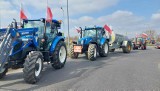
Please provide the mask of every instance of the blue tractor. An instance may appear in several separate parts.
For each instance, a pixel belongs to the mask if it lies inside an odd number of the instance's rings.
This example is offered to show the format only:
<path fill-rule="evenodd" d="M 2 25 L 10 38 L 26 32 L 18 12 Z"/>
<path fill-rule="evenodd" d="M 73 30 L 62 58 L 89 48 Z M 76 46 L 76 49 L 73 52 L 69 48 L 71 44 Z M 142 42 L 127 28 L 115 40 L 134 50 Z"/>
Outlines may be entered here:
<path fill-rule="evenodd" d="M 85 29 L 79 28 L 81 29 L 80 32 L 80 37 L 77 42 L 73 42 L 71 46 L 70 45 L 70 50 L 69 54 L 71 58 L 78 58 L 78 55 L 84 53 L 85 53 L 85 54 L 89 60 L 93 61 L 96 60 L 97 56 L 97 54 L 98 52 L 101 57 L 106 57 L 108 55 L 109 51 L 109 38 L 105 35 L 105 31 L 103 27 L 98 27 L 94 26 L 96 27 L 87 28 L 87 26 Z"/>
<path fill-rule="evenodd" d="M 60 29 L 61 23 L 60 21 L 56 20 L 52 20 L 51 22 L 47 22 L 43 17 L 42 19 L 30 20 L 23 20 L 23 24 L 20 26 L 23 28 L 18 29 L 17 26 L 17 22 L 15 21 L 7 28 L 5 34 L 1 40 L 0 45 L 0 78 L 3 78 L 8 70 L 8 68 L 23 68 L 24 78 L 24 80 L 28 83 L 33 84 L 39 81 L 43 67 L 43 62 L 51 63 L 52 67 L 56 69 L 60 69 L 60 68 L 64 67 L 66 61 L 67 55 L 67 51 L 66 46 L 64 41 L 65 39 L 62 34 L 62 33 L 57 30 Z"/>

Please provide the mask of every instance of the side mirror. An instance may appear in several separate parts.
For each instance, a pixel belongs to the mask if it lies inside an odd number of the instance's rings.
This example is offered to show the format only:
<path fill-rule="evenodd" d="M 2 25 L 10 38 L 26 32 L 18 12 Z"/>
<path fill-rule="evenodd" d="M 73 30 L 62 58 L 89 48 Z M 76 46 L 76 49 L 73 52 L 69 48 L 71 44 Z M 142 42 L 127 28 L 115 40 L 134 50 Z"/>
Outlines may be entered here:
<path fill-rule="evenodd" d="M 56 27 L 54 23 L 51 24 L 51 29 L 54 29 Z"/>
<path fill-rule="evenodd" d="M 15 19 L 12 19 L 15 21 L 11 24 L 13 24 L 13 28 L 17 29 L 18 27 L 17 28 L 17 23 Z"/>
<path fill-rule="evenodd" d="M 62 36 L 62 33 L 60 32 L 58 32 L 58 36 Z"/>
<path fill-rule="evenodd" d="M 41 18 L 40 21 L 44 23 L 45 23 L 45 19 L 43 18 Z"/>

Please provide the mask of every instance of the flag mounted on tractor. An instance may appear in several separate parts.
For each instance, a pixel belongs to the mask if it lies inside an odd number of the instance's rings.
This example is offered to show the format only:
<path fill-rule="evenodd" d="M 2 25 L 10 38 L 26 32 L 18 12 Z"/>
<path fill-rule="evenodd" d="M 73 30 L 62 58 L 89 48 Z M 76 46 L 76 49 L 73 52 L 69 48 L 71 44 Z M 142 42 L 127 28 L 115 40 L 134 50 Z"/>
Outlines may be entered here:
<path fill-rule="evenodd" d="M 52 20 L 53 15 L 51 10 L 49 6 L 47 6 L 47 16 L 46 21 L 51 22 Z"/>
<path fill-rule="evenodd" d="M 20 12 L 20 20 L 27 19 L 27 17 L 24 12 L 22 5 L 21 3 L 21 5 L 20 9 L 21 7 Z"/>

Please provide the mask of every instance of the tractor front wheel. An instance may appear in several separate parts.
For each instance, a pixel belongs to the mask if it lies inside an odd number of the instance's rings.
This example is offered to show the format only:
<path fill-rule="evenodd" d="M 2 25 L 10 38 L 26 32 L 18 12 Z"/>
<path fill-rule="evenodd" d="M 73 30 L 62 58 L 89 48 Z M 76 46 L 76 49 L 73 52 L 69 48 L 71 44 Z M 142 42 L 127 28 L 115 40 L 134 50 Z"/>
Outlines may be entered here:
<path fill-rule="evenodd" d="M 24 74 L 24 80 L 28 83 L 33 84 L 39 81 L 43 67 L 43 56 L 41 52 L 37 51 L 31 51 L 27 56 L 27 58 L 25 60 L 23 72 Z"/>
<path fill-rule="evenodd" d="M 96 60 L 97 54 L 97 48 L 96 44 L 90 44 L 88 48 L 88 59 L 92 61 Z"/>
<path fill-rule="evenodd" d="M 3 70 L 1 74 L 0 72 L 0 79 L 1 79 L 5 76 L 8 71 L 8 69 L 7 65 L 1 70 Z"/>
<path fill-rule="evenodd" d="M 108 56 L 109 50 L 109 43 L 107 41 L 105 44 L 104 42 L 104 46 L 103 44 L 101 49 L 100 47 L 99 54 L 101 57 L 105 57 Z"/>
<path fill-rule="evenodd" d="M 77 59 L 79 54 L 74 52 L 74 47 L 73 43 L 70 47 L 69 56 L 74 59 Z"/>
<path fill-rule="evenodd" d="M 64 67 L 67 57 L 67 49 L 65 43 L 62 41 L 60 41 L 57 45 L 54 52 L 52 56 L 52 67 L 56 69 L 62 69 L 60 68 Z"/>

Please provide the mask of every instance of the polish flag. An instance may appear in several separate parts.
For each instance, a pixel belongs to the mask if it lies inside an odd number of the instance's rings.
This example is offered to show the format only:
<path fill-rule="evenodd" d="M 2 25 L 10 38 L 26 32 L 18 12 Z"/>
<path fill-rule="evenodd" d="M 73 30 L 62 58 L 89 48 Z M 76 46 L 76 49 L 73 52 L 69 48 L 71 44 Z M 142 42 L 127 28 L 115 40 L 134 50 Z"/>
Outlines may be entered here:
<path fill-rule="evenodd" d="M 23 19 L 27 19 L 27 16 L 26 16 L 22 7 L 22 4 L 21 6 L 20 15 L 20 19 L 23 20 Z"/>
<path fill-rule="evenodd" d="M 105 24 L 104 29 L 111 35 L 112 34 L 112 30 L 106 25 Z"/>
<path fill-rule="evenodd" d="M 47 16 L 46 21 L 51 22 L 53 17 L 52 11 L 51 11 L 50 7 L 47 6 Z"/>

